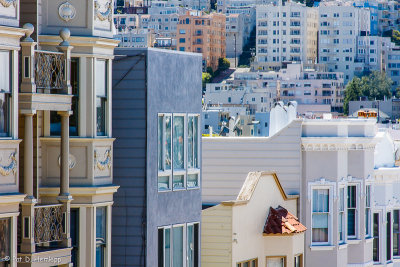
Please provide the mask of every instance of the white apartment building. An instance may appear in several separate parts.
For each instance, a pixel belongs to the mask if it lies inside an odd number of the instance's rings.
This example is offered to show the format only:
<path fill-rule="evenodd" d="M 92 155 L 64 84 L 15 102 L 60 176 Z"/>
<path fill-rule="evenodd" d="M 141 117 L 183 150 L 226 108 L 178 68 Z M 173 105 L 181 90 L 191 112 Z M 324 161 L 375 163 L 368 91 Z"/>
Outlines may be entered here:
<path fill-rule="evenodd" d="M 363 62 L 358 62 L 357 57 L 357 36 L 370 36 L 370 9 L 354 7 L 351 2 L 343 2 L 333 1 L 331 2 L 321 2 L 319 6 L 319 41 L 318 62 L 327 65 L 329 71 L 336 71 L 344 73 L 345 83 L 352 79 L 355 72 L 362 71 L 364 66 Z"/>
<path fill-rule="evenodd" d="M 392 30 L 399 30 L 400 20 L 399 22 L 400 14 L 400 5 L 398 1 L 390 0 L 380 0 L 376 1 L 372 1 L 376 3 L 377 3 L 378 9 L 377 13 L 378 17 L 378 34 L 381 34 L 387 31 Z"/>
<path fill-rule="evenodd" d="M 315 8 L 310 8 L 300 3 L 288 1 L 283 4 L 281 0 L 277 3 L 257 6 L 256 21 L 257 32 L 256 39 L 256 65 L 277 70 L 282 67 L 282 62 L 290 62 L 316 63 L 317 59 L 317 44 L 318 22 L 318 10 Z"/>
<path fill-rule="evenodd" d="M 239 57 L 243 51 L 243 47 L 246 43 L 249 37 L 252 30 L 255 25 L 253 25 L 251 16 L 247 14 L 228 14 L 226 17 L 226 56 L 229 58 L 235 57 Z"/>
<path fill-rule="evenodd" d="M 152 47 L 154 43 L 154 35 L 150 30 L 146 29 L 133 29 L 133 30 L 117 33 L 119 34 L 114 35 L 114 38 L 120 41 L 119 45 L 117 46 L 122 47 L 130 47 L 137 48 Z"/>

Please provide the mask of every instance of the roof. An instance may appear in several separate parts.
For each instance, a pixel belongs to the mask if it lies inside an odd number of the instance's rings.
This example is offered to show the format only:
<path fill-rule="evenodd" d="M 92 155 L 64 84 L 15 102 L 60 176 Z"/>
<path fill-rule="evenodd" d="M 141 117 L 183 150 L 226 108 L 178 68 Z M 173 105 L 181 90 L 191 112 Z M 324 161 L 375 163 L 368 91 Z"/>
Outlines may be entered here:
<path fill-rule="evenodd" d="M 266 222 L 264 227 L 263 234 L 290 234 L 299 233 L 303 232 L 307 230 L 307 228 L 299 222 L 298 218 L 281 206 L 277 206 L 279 207 L 275 209 L 270 206 L 270 211 Z"/>

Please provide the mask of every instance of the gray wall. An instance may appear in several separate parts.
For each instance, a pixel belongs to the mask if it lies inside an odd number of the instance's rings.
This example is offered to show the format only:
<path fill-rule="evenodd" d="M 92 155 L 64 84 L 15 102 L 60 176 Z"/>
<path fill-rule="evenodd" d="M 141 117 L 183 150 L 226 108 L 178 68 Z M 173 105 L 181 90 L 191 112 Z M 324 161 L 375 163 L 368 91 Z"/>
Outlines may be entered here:
<path fill-rule="evenodd" d="M 115 197 L 113 212 L 112 266 L 144 266 L 144 255 L 146 259 L 146 266 L 157 266 L 158 237 L 157 232 L 159 226 L 196 222 L 201 222 L 201 189 L 182 191 L 157 193 L 157 117 L 159 112 L 178 113 L 201 113 L 201 71 L 202 61 L 201 54 L 184 53 L 166 50 L 122 48 L 115 51 L 115 55 L 127 55 L 123 57 L 117 56 L 113 64 L 113 135 L 116 139 L 114 146 L 114 183 L 122 185 Z"/>

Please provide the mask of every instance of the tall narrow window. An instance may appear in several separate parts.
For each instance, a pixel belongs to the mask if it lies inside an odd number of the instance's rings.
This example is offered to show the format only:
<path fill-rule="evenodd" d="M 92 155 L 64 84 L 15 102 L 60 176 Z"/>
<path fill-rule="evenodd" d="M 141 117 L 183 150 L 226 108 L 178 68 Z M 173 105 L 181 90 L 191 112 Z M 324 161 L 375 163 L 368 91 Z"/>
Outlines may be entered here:
<path fill-rule="evenodd" d="M 170 267 L 171 265 L 171 229 L 169 228 L 159 228 L 158 231 L 158 267 Z"/>
<path fill-rule="evenodd" d="M 187 226 L 187 267 L 197 267 L 199 258 L 198 257 L 199 253 L 198 248 L 198 244 L 199 240 L 198 238 L 199 230 L 198 232 L 199 226 L 199 224 L 192 224 Z"/>
<path fill-rule="evenodd" d="M 400 241 L 400 230 L 399 219 L 400 213 L 399 215 L 399 210 L 393 210 L 393 256 L 400 256 L 400 247 L 399 249 Z"/>
<path fill-rule="evenodd" d="M 171 115 L 165 114 L 159 114 L 158 119 L 158 191 L 169 190 L 171 189 L 171 172 L 172 164 L 171 151 L 172 123 L 172 119 Z"/>
<path fill-rule="evenodd" d="M 95 80 L 96 88 L 96 120 L 97 136 L 102 136 L 106 135 L 106 111 L 107 89 L 107 85 L 108 81 L 107 77 L 108 75 L 107 68 L 107 64 L 106 60 L 96 60 L 96 66 L 95 64 L 96 72 L 96 82 Z"/>
<path fill-rule="evenodd" d="M 183 237 L 183 226 L 174 226 L 173 229 L 172 236 L 173 244 L 172 242 L 173 252 L 173 262 L 172 266 L 177 267 L 182 267 L 184 266 L 184 262 L 183 258 L 184 256 Z"/>
<path fill-rule="evenodd" d="M 365 199 L 366 203 L 365 214 L 365 233 L 367 237 L 370 237 L 371 235 L 371 185 L 367 185 L 366 188 L 366 194 Z"/>
<path fill-rule="evenodd" d="M 329 204 L 329 189 L 313 189 L 312 210 L 312 242 L 319 243 L 329 243 L 329 211 L 330 213 Z"/>
<path fill-rule="evenodd" d="M 357 186 L 355 185 L 350 185 L 349 187 L 348 185 L 347 196 L 347 200 L 348 223 L 348 227 L 347 231 L 349 239 L 350 238 L 356 238 L 356 233 L 357 213 L 357 200 L 356 202 L 357 196 Z"/>
<path fill-rule="evenodd" d="M 386 260 L 389 261 L 392 259 L 391 255 L 392 251 L 392 247 L 391 246 L 392 242 L 391 235 L 392 229 L 391 212 L 387 212 L 387 217 L 386 234 Z"/>
<path fill-rule="evenodd" d="M 0 137 L 5 137 L 9 136 L 10 132 L 10 112 L 11 114 L 10 105 L 11 91 L 12 86 L 11 84 L 12 66 L 10 58 L 11 52 L 9 51 L 0 50 Z"/>
<path fill-rule="evenodd" d="M 185 189 L 185 173 L 186 175 L 185 166 L 185 117 L 181 115 L 174 115 L 173 118 L 173 189 Z"/>
<path fill-rule="evenodd" d="M 302 254 L 295 256 L 294 259 L 294 267 L 302 267 L 303 265 Z"/>
<path fill-rule="evenodd" d="M 73 264 L 73 266 L 80 266 L 78 265 L 79 245 L 79 208 L 71 208 L 70 213 L 70 232 L 72 248 L 71 255 L 71 260 Z"/>
<path fill-rule="evenodd" d="M 107 265 L 105 265 L 106 243 L 106 228 L 107 230 L 106 222 L 107 218 L 106 217 L 106 207 L 96 207 L 96 267 L 103 267 Z"/>
<path fill-rule="evenodd" d="M 344 243 L 345 241 L 345 189 L 342 187 L 343 188 L 339 188 L 339 219 L 338 223 L 339 231 L 339 241 L 340 243 Z"/>
<path fill-rule="evenodd" d="M 379 240 L 379 213 L 374 213 L 373 216 L 373 255 L 373 261 L 375 262 L 379 262 Z"/>
<path fill-rule="evenodd" d="M 10 262 L 11 244 L 11 218 L 0 218 L 0 266 L 9 266 Z"/>
<path fill-rule="evenodd" d="M 188 163 L 188 167 L 187 188 L 195 188 L 199 186 L 199 134 L 198 127 L 199 115 L 190 115 L 188 118 L 188 124 L 187 143 Z"/>

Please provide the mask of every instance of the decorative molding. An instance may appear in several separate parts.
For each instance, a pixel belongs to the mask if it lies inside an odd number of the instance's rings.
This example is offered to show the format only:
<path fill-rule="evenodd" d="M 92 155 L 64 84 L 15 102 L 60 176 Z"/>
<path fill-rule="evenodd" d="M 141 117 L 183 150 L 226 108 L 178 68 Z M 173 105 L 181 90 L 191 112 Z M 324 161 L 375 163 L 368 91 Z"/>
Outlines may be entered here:
<path fill-rule="evenodd" d="M 61 19 L 67 22 L 75 18 L 76 14 L 76 10 L 74 6 L 70 3 L 67 1 L 63 3 L 59 6 L 58 13 Z"/>
<path fill-rule="evenodd" d="M 107 149 L 104 154 L 103 156 L 103 160 L 99 160 L 98 155 L 98 153 L 95 149 L 94 152 L 94 169 L 96 169 L 96 167 L 100 170 L 105 170 L 106 168 L 110 169 L 111 167 L 111 150 L 109 149 Z"/>
<path fill-rule="evenodd" d="M 332 151 L 353 150 L 368 150 L 375 149 L 375 144 L 351 144 L 341 143 L 343 144 L 335 143 L 322 144 L 320 143 L 310 143 L 304 144 L 304 142 L 301 146 L 302 151 Z"/>
<path fill-rule="evenodd" d="M 76 163 L 76 159 L 74 155 L 70 154 L 69 155 L 69 161 L 68 159 L 69 170 L 71 170 L 75 167 Z M 59 155 L 58 160 L 58 164 L 60 168 L 61 165 L 61 156 Z"/>
<path fill-rule="evenodd" d="M 7 165 L 0 165 L 0 174 L 3 176 L 7 176 L 12 173 L 15 175 L 17 171 L 17 166 L 16 153 L 14 152 L 12 153 L 11 153 L 9 157 L 11 160 L 11 162 Z"/>
<path fill-rule="evenodd" d="M 0 4 L 4 7 L 8 8 L 9 7 L 12 5 L 15 7 L 17 6 L 17 0 L 0 0 Z"/>
<path fill-rule="evenodd" d="M 94 2 L 94 14 L 95 18 L 97 18 L 101 21 L 103 21 L 108 20 L 110 23 L 112 19 L 112 3 L 108 1 L 105 5 L 105 11 L 100 11 L 101 7 L 98 1 L 96 0 Z"/>
<path fill-rule="evenodd" d="M 333 191 L 329 194 L 332 196 L 332 199 L 336 200 L 337 196 L 337 192 L 336 187 L 337 187 L 336 182 L 331 181 L 327 180 L 326 179 L 321 177 L 319 180 L 316 180 L 312 182 L 308 182 L 308 201 L 311 201 L 312 197 L 312 191 L 313 187 L 324 187 L 328 188 Z"/>

